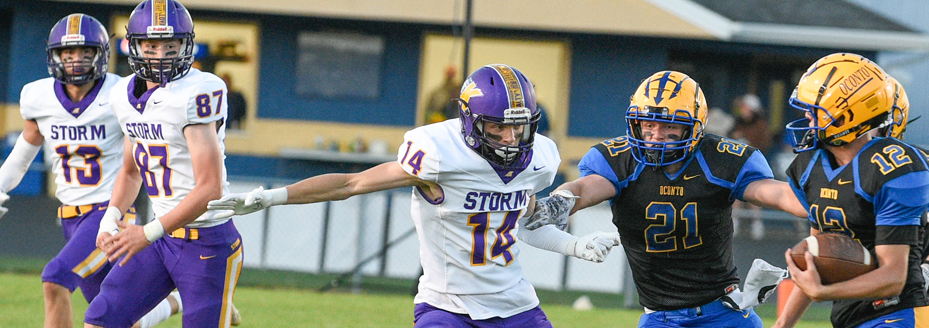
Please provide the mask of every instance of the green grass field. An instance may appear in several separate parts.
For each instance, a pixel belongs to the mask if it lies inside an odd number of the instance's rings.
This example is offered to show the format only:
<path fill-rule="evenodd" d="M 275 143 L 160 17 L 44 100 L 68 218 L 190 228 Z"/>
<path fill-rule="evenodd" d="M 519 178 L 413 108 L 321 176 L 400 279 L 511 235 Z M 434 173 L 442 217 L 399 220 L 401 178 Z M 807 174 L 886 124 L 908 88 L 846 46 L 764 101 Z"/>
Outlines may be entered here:
<path fill-rule="evenodd" d="M 410 294 L 411 282 L 406 280 L 371 278 L 364 279 L 361 293 L 352 293 L 341 287 L 325 292 L 316 291 L 337 277 L 333 275 L 313 275 L 289 272 L 244 270 L 235 297 L 235 303 L 243 317 L 242 327 L 412 327 L 412 298 Z M 620 309 L 621 299 L 618 295 L 574 292 L 555 292 L 539 290 L 542 307 L 556 327 L 635 327 L 642 310 Z M 41 327 L 43 322 L 43 305 L 41 281 L 37 270 L 44 263 L 40 260 L 16 260 L 0 259 L 0 327 Z M 798 327 L 805 328 L 831 327 L 828 321 L 828 307 L 814 305 Z M 569 304 L 580 295 L 588 295 L 596 307 L 592 311 L 575 311 Z M 87 305 L 78 291 L 72 298 L 75 311 L 75 327 L 82 327 L 82 315 Z M 767 304 L 757 309 L 767 327 L 775 321 L 776 306 Z M 180 317 L 176 316 L 157 327 L 181 327 Z"/>

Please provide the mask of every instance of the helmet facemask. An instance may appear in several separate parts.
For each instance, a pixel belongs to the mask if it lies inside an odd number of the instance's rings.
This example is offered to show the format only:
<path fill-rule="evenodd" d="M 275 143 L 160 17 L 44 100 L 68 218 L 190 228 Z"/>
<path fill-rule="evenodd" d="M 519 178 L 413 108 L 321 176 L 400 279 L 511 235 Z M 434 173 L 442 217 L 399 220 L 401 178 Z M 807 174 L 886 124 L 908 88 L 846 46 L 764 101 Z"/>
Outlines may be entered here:
<path fill-rule="evenodd" d="M 528 108 L 512 108 L 504 110 L 504 118 L 480 115 L 472 121 L 471 133 L 465 138 L 470 147 L 476 142 L 480 144 L 477 150 L 482 157 L 502 168 L 514 168 L 523 166 L 528 160 L 528 154 L 532 148 L 541 113 L 532 114 Z M 511 134 L 516 141 L 515 146 L 503 142 L 503 135 L 494 133 L 509 129 L 506 134 Z M 463 106 L 467 107 L 463 100 L 459 100 Z"/>
<path fill-rule="evenodd" d="M 135 71 L 137 76 L 144 80 L 149 81 L 163 85 L 169 82 L 179 79 L 187 74 L 192 66 L 193 60 L 193 35 L 188 37 L 175 39 L 168 38 L 164 39 L 128 37 L 130 51 L 129 62 L 131 68 Z M 176 40 L 180 42 L 179 50 L 176 57 L 169 56 L 158 58 L 149 58 L 144 55 L 143 40 Z"/>
<path fill-rule="evenodd" d="M 679 110 L 672 114 L 668 114 L 669 108 L 645 106 L 645 114 L 637 109 L 629 108 L 626 118 L 629 122 L 629 130 L 631 134 L 630 142 L 633 146 L 633 156 L 643 160 L 646 164 L 656 168 L 676 163 L 684 159 L 692 147 L 702 136 L 703 127 L 701 122 L 693 118 L 688 111 Z M 642 132 L 642 123 L 653 122 L 659 124 L 676 124 L 684 126 L 681 135 L 668 134 L 669 141 L 646 141 L 652 137 Z"/>

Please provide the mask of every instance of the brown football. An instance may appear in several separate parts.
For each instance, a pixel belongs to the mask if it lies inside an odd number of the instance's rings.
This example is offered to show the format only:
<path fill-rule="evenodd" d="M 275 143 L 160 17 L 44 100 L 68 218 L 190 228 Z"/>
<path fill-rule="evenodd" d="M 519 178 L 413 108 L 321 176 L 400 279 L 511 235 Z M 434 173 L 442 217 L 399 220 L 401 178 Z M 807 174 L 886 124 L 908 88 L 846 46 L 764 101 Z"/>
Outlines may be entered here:
<path fill-rule="evenodd" d="M 807 267 L 804 255 L 807 250 L 813 255 L 814 262 L 822 281 L 823 285 L 846 281 L 873 270 L 877 267 L 876 260 L 868 250 L 857 241 L 843 234 L 835 233 L 822 233 L 815 236 L 810 236 L 802 240 L 791 249 L 791 256 L 796 265 L 804 271 Z"/>

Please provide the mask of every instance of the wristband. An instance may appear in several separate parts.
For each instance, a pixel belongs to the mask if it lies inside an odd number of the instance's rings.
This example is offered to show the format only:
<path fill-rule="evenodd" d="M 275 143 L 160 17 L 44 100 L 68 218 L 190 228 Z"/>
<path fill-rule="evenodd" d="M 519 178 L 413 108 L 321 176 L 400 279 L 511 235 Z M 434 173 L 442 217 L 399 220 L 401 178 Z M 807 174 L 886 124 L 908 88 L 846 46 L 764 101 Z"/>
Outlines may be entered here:
<path fill-rule="evenodd" d="M 112 235 L 119 233 L 119 229 L 117 225 L 117 221 L 122 217 L 122 211 L 118 208 L 114 206 L 108 206 L 101 220 L 98 230 L 98 236 L 106 231 Z"/>
<path fill-rule="evenodd" d="M 574 237 L 567 245 L 565 252 L 565 255 L 576 257 L 577 257 L 576 251 L 577 243 L 579 239 L 578 237 Z"/>
<path fill-rule="evenodd" d="M 158 219 L 154 219 L 154 220 L 143 226 L 143 231 L 146 238 L 150 243 L 152 243 L 165 235 L 166 231 L 162 223 Z"/>
<path fill-rule="evenodd" d="M 282 187 L 283 188 L 279 188 L 267 190 L 267 192 L 270 197 L 270 203 L 273 207 L 273 205 L 278 205 L 285 204 L 288 199 L 288 193 L 287 189 Z"/>

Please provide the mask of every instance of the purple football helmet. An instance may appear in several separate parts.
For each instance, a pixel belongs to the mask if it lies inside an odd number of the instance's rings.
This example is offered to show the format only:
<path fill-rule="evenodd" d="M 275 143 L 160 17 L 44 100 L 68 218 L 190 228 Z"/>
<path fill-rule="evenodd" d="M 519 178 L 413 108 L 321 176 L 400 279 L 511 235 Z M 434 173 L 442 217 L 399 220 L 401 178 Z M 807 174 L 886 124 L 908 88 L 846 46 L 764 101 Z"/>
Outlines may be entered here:
<path fill-rule="evenodd" d="M 146 0 L 139 4 L 132 13 L 129 19 L 126 37 L 129 43 L 129 65 L 138 77 L 147 81 L 163 84 L 179 79 L 188 73 L 194 60 L 194 24 L 186 8 L 175 0 Z M 146 40 L 172 40 L 177 38 L 181 43 L 180 50 L 176 57 L 158 58 L 147 58 L 143 56 L 141 41 Z"/>
<path fill-rule="evenodd" d="M 463 84 L 459 101 L 461 132 L 465 142 L 469 147 L 498 168 L 524 168 L 530 160 L 528 155 L 532 148 L 541 112 L 536 106 L 536 98 L 533 86 L 526 76 L 514 68 L 503 64 L 494 64 L 482 67 L 471 74 Z M 488 136 L 484 126 L 487 122 L 505 125 L 525 125 L 521 134 L 516 136 L 519 140 L 518 145 L 512 146 L 501 143 Z"/>
<path fill-rule="evenodd" d="M 67 16 L 58 21 L 51 30 L 49 36 L 47 44 L 47 62 L 49 74 L 61 83 L 78 85 L 89 83 L 102 77 L 108 71 L 109 47 L 109 36 L 104 26 L 95 18 L 84 14 L 76 13 Z M 96 53 L 92 59 L 71 61 L 66 63 L 61 60 L 61 49 L 69 47 L 92 47 L 96 49 Z M 72 72 L 68 73 L 66 68 L 70 68 Z"/>

